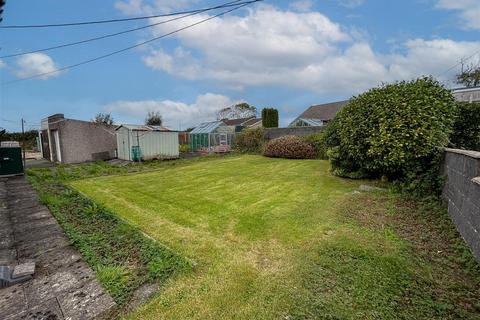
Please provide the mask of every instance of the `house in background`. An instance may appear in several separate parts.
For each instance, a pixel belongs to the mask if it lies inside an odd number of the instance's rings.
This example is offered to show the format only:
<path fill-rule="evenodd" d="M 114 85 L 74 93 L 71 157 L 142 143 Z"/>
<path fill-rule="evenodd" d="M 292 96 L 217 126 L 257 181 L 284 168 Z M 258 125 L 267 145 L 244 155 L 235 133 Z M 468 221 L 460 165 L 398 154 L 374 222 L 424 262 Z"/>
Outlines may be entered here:
<path fill-rule="evenodd" d="M 123 124 L 116 128 L 116 141 L 119 159 L 132 161 L 158 159 L 174 159 L 179 157 L 179 133 L 162 126 L 140 125 L 135 125 Z"/>
<path fill-rule="evenodd" d="M 239 132 L 246 128 L 253 128 L 262 127 L 262 118 L 250 117 L 246 118 L 234 119 L 226 119 L 222 120 L 225 124 L 226 125 L 234 128 L 234 132 Z"/>
<path fill-rule="evenodd" d="M 63 114 L 55 114 L 42 120 L 39 135 L 41 151 L 44 158 L 53 162 L 66 163 L 78 163 L 90 161 L 105 160 L 115 158 L 116 146 L 115 127 L 103 124 L 65 118 Z"/>
<path fill-rule="evenodd" d="M 337 112 L 341 110 L 349 101 L 341 101 L 337 102 L 311 106 L 293 121 L 289 125 L 288 127 L 303 127 L 318 126 L 322 126 L 326 124 L 334 118 Z"/>
<path fill-rule="evenodd" d="M 459 101 L 472 103 L 476 102 L 480 102 L 480 87 L 471 87 L 469 88 L 461 88 L 455 89 L 453 90 L 453 94 L 456 100 Z"/>

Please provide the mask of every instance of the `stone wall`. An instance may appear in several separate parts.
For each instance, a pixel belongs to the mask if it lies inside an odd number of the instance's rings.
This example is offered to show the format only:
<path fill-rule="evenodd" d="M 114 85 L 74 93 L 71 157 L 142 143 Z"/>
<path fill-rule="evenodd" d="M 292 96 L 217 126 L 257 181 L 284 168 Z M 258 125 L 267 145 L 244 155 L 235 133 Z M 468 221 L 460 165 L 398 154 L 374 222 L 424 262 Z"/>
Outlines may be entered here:
<path fill-rule="evenodd" d="M 268 140 L 274 139 L 279 137 L 288 135 L 303 136 L 308 135 L 322 131 L 325 127 L 320 126 L 318 127 L 304 127 L 282 128 L 266 128 L 265 131 L 265 139 Z"/>
<path fill-rule="evenodd" d="M 480 152 L 454 149 L 446 149 L 444 168 L 444 173 L 446 177 L 446 181 L 443 193 L 443 197 L 448 203 L 448 212 L 455 225 L 476 258 L 480 263 Z"/>

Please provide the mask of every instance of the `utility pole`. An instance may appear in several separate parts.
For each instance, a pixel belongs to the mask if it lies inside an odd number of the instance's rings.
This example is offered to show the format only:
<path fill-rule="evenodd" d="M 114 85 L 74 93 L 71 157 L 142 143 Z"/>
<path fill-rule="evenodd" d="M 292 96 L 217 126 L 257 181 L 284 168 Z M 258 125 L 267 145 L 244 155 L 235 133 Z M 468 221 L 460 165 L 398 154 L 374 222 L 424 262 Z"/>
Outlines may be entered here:
<path fill-rule="evenodd" d="M 26 162 L 25 145 L 25 139 L 24 124 L 25 122 L 23 118 L 21 119 L 22 125 L 22 148 L 23 160 L 23 164 L 24 170 L 26 167 Z"/>

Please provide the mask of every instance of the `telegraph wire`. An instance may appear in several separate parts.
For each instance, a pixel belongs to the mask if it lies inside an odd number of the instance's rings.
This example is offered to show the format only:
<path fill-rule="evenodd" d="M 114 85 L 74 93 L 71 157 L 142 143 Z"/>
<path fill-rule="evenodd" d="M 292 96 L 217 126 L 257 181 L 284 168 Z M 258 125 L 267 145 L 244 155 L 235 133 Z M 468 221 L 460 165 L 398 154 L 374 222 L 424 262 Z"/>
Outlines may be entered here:
<path fill-rule="evenodd" d="M 0 56 L 0 59 L 10 58 L 35 53 L 49 51 L 53 50 L 72 46 L 86 43 L 104 39 L 141 30 L 168 23 L 174 21 L 178 20 L 212 10 L 212 8 L 208 8 L 200 11 L 192 13 L 178 17 L 155 23 L 144 26 L 126 30 L 119 32 L 114 33 L 96 37 L 78 41 L 40 49 L 30 51 L 21 53 L 4 55 L 5 56 Z M 259 1 L 257 0 L 252 0 L 244 2 L 240 2 L 240 0 L 235 1 L 227 3 L 221 6 L 225 7 L 229 7 L 236 6 L 243 4 L 248 4 Z M 218 6 L 213 8 L 218 8 Z"/>
<path fill-rule="evenodd" d="M 452 70 L 458 66 L 464 63 L 472 58 L 476 55 L 480 53 L 480 49 L 479 49 L 469 56 L 465 58 L 462 58 L 461 61 L 452 66 L 436 76 L 436 77 L 440 77 Z"/>
<path fill-rule="evenodd" d="M 17 29 L 40 28 L 63 27 L 91 25 L 111 23 L 131 21 L 150 19 L 151 18 L 167 17 L 201 12 L 207 10 L 219 9 L 227 7 L 226 5 L 219 5 L 214 7 L 199 9 L 174 12 L 175 13 L 160 14 L 128 18 L 112 19 L 87 21 L 75 22 L 52 24 L 23 25 L 6 25 L 0 26 L 0 29 Z M 241 0 L 233 1 L 234 2 L 238 2 Z"/>
<path fill-rule="evenodd" d="M 237 4 L 238 6 L 228 10 L 224 11 L 205 19 L 201 20 L 197 22 L 175 30 L 167 33 L 128 47 L 118 50 L 90 59 L 74 64 L 57 69 L 52 71 L 41 73 L 28 77 L 10 81 L 2 83 L 5 85 L 28 80 L 60 72 L 71 69 L 109 57 L 144 45 L 158 40 L 166 37 L 201 24 L 213 19 L 224 15 L 239 9 L 246 6 L 251 3 L 255 2 L 264 1 L 262 0 L 256 0 L 249 3 Z"/>

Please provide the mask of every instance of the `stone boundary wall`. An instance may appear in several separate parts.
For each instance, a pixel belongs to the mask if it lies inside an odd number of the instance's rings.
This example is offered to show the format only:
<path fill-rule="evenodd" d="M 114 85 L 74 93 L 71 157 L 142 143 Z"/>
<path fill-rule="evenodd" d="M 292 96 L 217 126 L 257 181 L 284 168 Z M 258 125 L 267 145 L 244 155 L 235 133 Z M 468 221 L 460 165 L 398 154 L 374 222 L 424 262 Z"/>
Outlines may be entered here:
<path fill-rule="evenodd" d="M 325 127 L 323 126 L 318 126 L 314 127 L 304 127 L 282 128 L 267 128 L 265 129 L 265 133 L 264 135 L 266 140 L 269 140 L 277 138 L 288 135 L 303 136 L 308 135 L 322 131 Z"/>
<path fill-rule="evenodd" d="M 446 177 L 446 181 L 443 192 L 443 196 L 448 204 L 448 213 L 455 224 L 459 232 L 470 248 L 476 258 L 480 263 L 480 152 L 454 149 L 445 149 L 445 157 L 443 169 Z"/>

